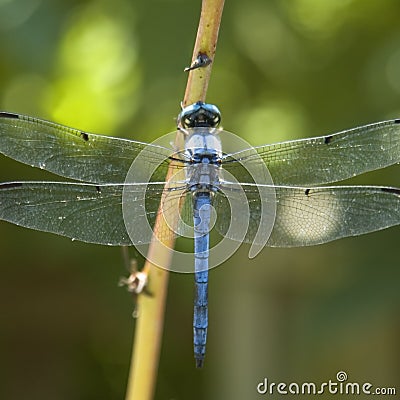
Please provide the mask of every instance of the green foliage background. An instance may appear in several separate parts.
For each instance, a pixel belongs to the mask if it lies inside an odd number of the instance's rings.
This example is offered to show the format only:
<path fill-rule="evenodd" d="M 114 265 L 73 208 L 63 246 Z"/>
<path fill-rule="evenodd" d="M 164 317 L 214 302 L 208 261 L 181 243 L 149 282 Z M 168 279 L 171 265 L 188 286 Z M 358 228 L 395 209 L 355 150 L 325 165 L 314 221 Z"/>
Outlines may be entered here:
<path fill-rule="evenodd" d="M 329 381 L 341 370 L 346 371 L 351 382 L 370 382 L 377 387 L 400 386 L 400 307 L 399 228 L 306 249 L 266 249 L 255 260 L 248 260 L 246 246 L 223 265 L 210 273 L 210 326 L 205 369 L 195 370 L 192 352 L 192 276 L 172 274 L 170 285 L 156 399 L 258 399 L 256 385 L 265 377 L 274 382 Z M 400 2 L 396 0 L 227 0 L 208 98 L 222 109 L 224 128 L 239 135 L 255 145 L 324 134 L 372 122 L 400 116 Z M 190 62 L 200 9 L 200 1 L 168 0 L 58 1 L 42 0 L 0 0 L 0 108 L 47 119 L 89 131 L 148 141 L 172 130 L 187 81 L 182 69 Z M 134 326 L 132 298 L 116 285 L 120 276 L 126 275 L 120 249 L 82 244 L 52 235 L 27 230 L 2 222 L 0 226 L 0 399 L 122 399 L 125 391 Z M 48 175 L 0 157 L 0 181 L 43 179 Z M 400 186 L 399 166 L 354 179 L 354 183 Z"/>

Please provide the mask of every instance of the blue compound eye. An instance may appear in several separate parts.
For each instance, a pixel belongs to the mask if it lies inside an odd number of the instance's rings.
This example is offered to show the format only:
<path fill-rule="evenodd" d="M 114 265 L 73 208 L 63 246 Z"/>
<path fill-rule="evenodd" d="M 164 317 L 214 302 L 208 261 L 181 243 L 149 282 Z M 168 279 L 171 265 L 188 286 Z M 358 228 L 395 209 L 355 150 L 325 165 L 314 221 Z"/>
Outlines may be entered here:
<path fill-rule="evenodd" d="M 218 126 L 221 120 L 221 115 L 219 109 L 214 105 L 201 102 L 197 102 L 187 107 L 182 110 L 178 117 L 178 122 L 182 127 L 186 128 L 205 127 L 209 127 L 214 128 Z"/>

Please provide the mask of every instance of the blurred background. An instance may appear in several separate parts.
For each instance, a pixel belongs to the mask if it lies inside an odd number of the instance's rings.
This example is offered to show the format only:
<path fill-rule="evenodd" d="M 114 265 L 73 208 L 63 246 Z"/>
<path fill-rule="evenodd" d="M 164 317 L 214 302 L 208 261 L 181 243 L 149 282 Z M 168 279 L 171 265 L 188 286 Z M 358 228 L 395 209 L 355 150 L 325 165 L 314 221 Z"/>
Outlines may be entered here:
<path fill-rule="evenodd" d="M 192 345 L 193 275 L 171 274 L 156 399 L 260 399 L 255 387 L 266 377 L 271 382 L 325 382 L 336 377 L 337 371 L 346 371 L 350 382 L 370 382 L 376 387 L 400 387 L 400 274 L 398 250 L 400 227 L 315 247 L 294 249 L 266 249 L 254 260 L 247 259 L 248 246 L 243 246 L 229 261 L 210 272 L 210 322 L 205 369 L 195 370 Z M 359 125 L 400 116 L 400 3 L 396 0 L 226 0 L 215 63 L 207 100 L 221 107 L 224 127 L 255 145 L 331 133 Z M 0 109 L 48 119 L 84 130 L 149 142 L 173 129 L 187 79 L 182 69 L 190 63 L 200 10 L 200 1 L 176 0 L 132 0 L 96 1 L 0 0 Z M 125 393 L 134 327 L 132 297 L 117 285 L 120 277 L 127 275 L 120 249 L 78 243 L 55 235 L 28 230 L 0 222 L 0 399 L 122 399 Z M 0 181 L 43 179 L 44 173 L 0 156 Z M 349 183 L 400 186 L 399 165 L 354 179 Z"/>

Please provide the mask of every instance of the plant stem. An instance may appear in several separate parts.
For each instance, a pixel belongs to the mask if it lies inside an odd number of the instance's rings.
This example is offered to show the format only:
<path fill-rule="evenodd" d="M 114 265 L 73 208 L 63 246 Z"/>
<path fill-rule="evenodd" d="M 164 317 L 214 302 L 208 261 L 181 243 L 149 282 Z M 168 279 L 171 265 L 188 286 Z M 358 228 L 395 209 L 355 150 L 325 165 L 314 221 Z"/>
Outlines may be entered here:
<path fill-rule="evenodd" d="M 200 53 L 207 55 L 211 62 L 208 66 L 190 71 L 183 102 L 183 107 L 200 100 L 205 101 L 207 91 L 214 59 L 224 3 L 224 0 L 203 0 L 199 25 L 195 44 L 192 58 L 192 62 L 197 58 Z"/>
<path fill-rule="evenodd" d="M 144 294 L 139 295 L 137 305 L 139 314 L 136 324 L 136 329 L 130 370 L 127 389 L 126 400 L 151 400 L 154 395 L 163 327 L 168 278 L 170 273 L 165 269 L 161 269 L 147 261 L 142 271 L 148 274 L 152 296 Z M 224 0 L 203 0 L 197 36 L 192 60 L 196 59 L 200 53 L 205 54 L 213 61 L 215 53 Z M 183 101 L 184 106 L 205 99 L 211 72 L 212 62 L 208 66 L 190 71 Z M 149 259 L 151 254 L 163 254 L 163 267 L 167 268 L 171 262 L 171 252 L 165 250 L 166 247 L 170 249 L 174 248 L 174 239 L 162 241 L 163 246 L 157 241 L 152 242 L 149 249 Z M 167 229 L 165 220 L 159 212 L 154 229 L 155 235 Z M 174 169 L 171 165 L 166 179 L 173 175 Z"/>

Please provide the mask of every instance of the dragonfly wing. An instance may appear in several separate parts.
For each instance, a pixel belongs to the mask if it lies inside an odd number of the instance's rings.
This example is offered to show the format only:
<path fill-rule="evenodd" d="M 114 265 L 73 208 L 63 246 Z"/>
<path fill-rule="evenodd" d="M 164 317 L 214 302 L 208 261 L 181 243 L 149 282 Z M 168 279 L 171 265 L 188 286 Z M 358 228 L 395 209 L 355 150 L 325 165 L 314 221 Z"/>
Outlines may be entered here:
<path fill-rule="evenodd" d="M 324 243 L 348 236 L 355 236 L 383 229 L 400 224 L 400 189 L 388 187 L 370 186 L 334 186 L 328 187 L 303 188 L 299 187 L 275 187 L 276 197 L 276 217 L 271 235 L 268 240 L 267 245 L 273 247 L 292 247 L 316 245 Z M 252 244 L 255 237 L 260 219 L 260 207 L 251 206 L 255 198 L 254 205 L 260 204 L 258 190 L 252 185 L 243 185 L 250 205 L 250 219 L 249 228 L 244 241 Z M 217 229 L 225 236 L 228 228 L 224 219 L 218 219 Z M 237 240 L 236 236 L 230 238 Z"/>
<path fill-rule="evenodd" d="M 276 211 L 276 187 L 269 185 L 262 185 L 233 183 L 225 181 L 220 190 L 215 193 L 212 204 L 216 212 L 216 218 L 215 227 L 223 236 L 236 241 L 249 243 L 264 246 L 273 227 Z"/>
<path fill-rule="evenodd" d="M 156 165 L 160 165 L 153 177 L 155 181 L 163 181 L 168 165 L 168 158 L 172 153 L 171 149 L 130 140 L 87 133 L 82 131 L 47 121 L 12 113 L 0 112 L 0 152 L 9 157 L 32 166 L 47 170 L 61 176 L 91 183 L 123 183 L 134 159 L 142 152 L 140 166 L 145 170 L 151 170 Z"/>
<path fill-rule="evenodd" d="M 303 139 L 262 146 L 228 155 L 223 164 L 225 169 L 232 173 L 240 182 L 252 182 L 241 178 L 242 167 L 237 160 L 245 165 L 249 163 L 260 163 L 260 158 L 265 162 L 275 185 L 315 185 L 340 181 L 362 173 L 385 167 L 400 162 L 400 119 L 396 119 L 367 125 L 330 135 L 313 138 Z M 255 149 L 258 154 L 253 154 Z"/>
<path fill-rule="evenodd" d="M 153 229 L 156 231 L 157 237 L 161 240 L 179 236 L 193 237 L 193 218 L 192 197 L 186 190 L 186 185 L 177 185 L 173 182 L 173 189 L 169 185 L 165 188 L 164 183 L 159 184 L 151 183 L 146 185 L 128 184 L 124 184 L 123 203 L 123 217 L 131 239 L 134 245 L 150 243 L 154 238 L 153 233 Z M 158 215 L 163 224 L 159 224 L 155 230 L 154 224 Z"/>
<path fill-rule="evenodd" d="M 108 245 L 132 245 L 132 241 L 127 232 L 122 207 L 124 185 L 102 185 L 71 183 L 41 182 L 13 182 L 0 184 L 0 219 L 29 228 L 54 233 L 80 241 Z M 140 237 L 144 224 L 134 223 L 144 216 L 152 229 L 158 211 L 159 203 L 164 190 L 164 183 L 145 184 L 145 207 L 142 215 L 136 214 L 133 223 Z M 138 208 L 143 202 L 140 197 L 143 192 L 142 185 L 130 185 L 127 190 L 131 196 L 129 206 Z M 168 229 L 159 233 L 159 238 L 166 238 L 176 234 Z"/>

